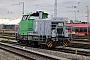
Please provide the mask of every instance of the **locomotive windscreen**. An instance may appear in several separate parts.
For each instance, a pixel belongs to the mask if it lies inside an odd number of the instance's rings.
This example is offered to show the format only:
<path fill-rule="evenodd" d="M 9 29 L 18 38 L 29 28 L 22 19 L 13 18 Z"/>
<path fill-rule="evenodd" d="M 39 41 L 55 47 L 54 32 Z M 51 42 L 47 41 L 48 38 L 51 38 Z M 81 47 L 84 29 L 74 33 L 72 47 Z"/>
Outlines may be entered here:
<path fill-rule="evenodd" d="M 27 20 L 29 15 L 23 15 L 22 20 Z"/>

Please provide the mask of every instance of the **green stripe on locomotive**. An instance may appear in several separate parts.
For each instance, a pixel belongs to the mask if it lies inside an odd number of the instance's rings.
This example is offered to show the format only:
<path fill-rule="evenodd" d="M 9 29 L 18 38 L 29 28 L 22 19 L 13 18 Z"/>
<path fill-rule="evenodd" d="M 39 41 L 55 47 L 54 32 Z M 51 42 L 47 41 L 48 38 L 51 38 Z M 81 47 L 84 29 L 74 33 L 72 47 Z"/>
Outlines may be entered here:
<path fill-rule="evenodd" d="M 20 24 L 20 35 L 27 35 L 27 33 L 28 29 L 26 28 L 28 28 L 27 24 L 28 26 L 27 22 L 28 23 L 27 21 L 21 21 Z"/>
<path fill-rule="evenodd" d="M 21 21 L 20 24 L 20 35 L 28 35 L 28 31 L 33 32 L 34 30 L 33 26 L 34 22 L 34 20 L 23 20 L 25 21 Z"/>
<path fill-rule="evenodd" d="M 29 31 L 33 32 L 34 30 L 34 19 L 30 19 L 29 21 L 28 19 L 28 31 Z"/>

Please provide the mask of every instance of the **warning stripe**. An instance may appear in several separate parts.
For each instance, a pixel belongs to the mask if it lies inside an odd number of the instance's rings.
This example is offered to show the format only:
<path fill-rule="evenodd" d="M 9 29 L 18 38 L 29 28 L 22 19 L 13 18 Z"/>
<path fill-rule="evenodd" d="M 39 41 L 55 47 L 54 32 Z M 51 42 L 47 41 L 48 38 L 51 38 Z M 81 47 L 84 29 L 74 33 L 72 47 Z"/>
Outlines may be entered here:
<path fill-rule="evenodd" d="M 52 42 L 48 42 L 47 45 L 48 47 L 52 47 Z"/>
<path fill-rule="evenodd" d="M 51 43 L 49 43 L 48 46 L 49 48 L 51 45 Z"/>
<path fill-rule="evenodd" d="M 52 47 L 52 43 L 51 43 L 47 46 Z"/>
<path fill-rule="evenodd" d="M 68 44 L 67 42 L 63 42 L 63 45 L 64 47 L 69 45 Z"/>

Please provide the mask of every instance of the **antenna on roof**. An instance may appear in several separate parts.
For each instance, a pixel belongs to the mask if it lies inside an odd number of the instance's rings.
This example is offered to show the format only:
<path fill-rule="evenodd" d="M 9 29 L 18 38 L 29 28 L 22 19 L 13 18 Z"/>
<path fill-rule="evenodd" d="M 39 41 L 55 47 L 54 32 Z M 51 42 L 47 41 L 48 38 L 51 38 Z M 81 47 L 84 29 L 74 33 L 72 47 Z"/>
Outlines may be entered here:
<path fill-rule="evenodd" d="M 54 12 L 54 17 L 57 17 L 57 0 L 55 0 Z"/>

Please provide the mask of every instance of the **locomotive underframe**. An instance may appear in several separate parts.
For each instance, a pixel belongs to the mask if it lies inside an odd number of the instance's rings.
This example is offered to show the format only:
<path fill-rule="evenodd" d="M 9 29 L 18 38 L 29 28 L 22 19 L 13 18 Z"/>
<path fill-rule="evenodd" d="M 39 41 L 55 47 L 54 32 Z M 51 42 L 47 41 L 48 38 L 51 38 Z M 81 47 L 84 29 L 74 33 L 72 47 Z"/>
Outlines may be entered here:
<path fill-rule="evenodd" d="M 43 46 L 41 45 L 49 47 L 63 46 L 65 45 L 66 47 L 68 44 L 70 39 L 68 38 L 70 37 L 64 37 L 60 36 L 58 37 L 44 36 L 40 35 L 42 36 L 38 35 L 33 35 L 23 36 L 25 35 L 21 36 L 19 34 L 19 37 L 18 35 L 16 39 L 18 43 L 24 43 L 31 46 L 33 45 L 34 46 Z"/>

